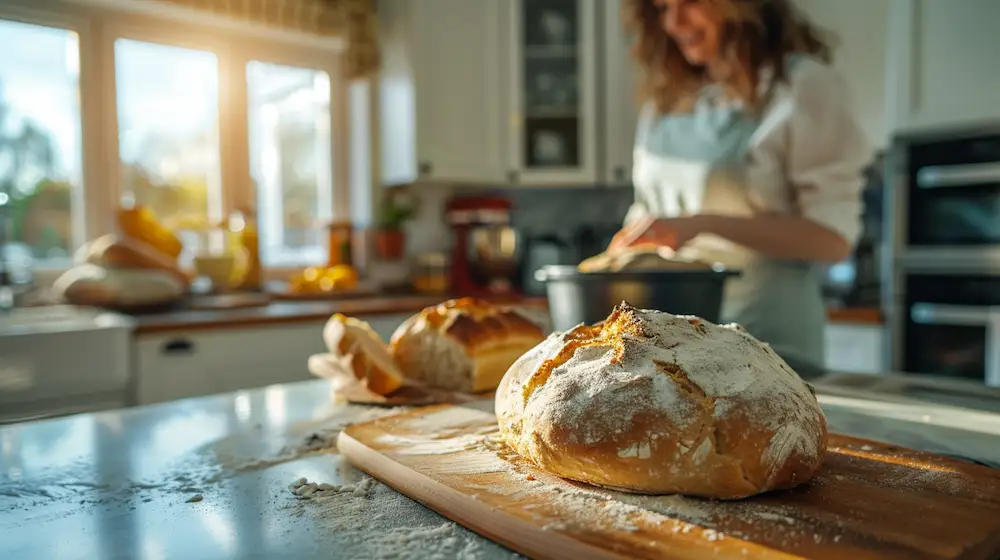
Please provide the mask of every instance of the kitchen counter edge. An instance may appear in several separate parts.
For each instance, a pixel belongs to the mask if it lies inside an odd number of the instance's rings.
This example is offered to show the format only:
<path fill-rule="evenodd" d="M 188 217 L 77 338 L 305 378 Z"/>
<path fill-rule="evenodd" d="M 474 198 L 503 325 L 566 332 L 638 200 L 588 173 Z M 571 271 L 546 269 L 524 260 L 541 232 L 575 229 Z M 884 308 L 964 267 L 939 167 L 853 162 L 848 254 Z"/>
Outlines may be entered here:
<path fill-rule="evenodd" d="M 402 295 L 387 295 L 352 299 L 297 301 L 273 301 L 263 306 L 234 309 L 194 310 L 181 310 L 135 316 L 137 335 L 184 330 L 219 329 L 327 320 L 334 313 L 357 316 L 414 313 L 454 296 Z M 828 319 L 831 323 L 869 325 L 881 325 L 883 321 L 882 313 L 878 308 L 856 307 L 828 308 Z M 498 304 L 547 308 L 547 298 L 538 296 L 498 296 L 486 298 Z"/>

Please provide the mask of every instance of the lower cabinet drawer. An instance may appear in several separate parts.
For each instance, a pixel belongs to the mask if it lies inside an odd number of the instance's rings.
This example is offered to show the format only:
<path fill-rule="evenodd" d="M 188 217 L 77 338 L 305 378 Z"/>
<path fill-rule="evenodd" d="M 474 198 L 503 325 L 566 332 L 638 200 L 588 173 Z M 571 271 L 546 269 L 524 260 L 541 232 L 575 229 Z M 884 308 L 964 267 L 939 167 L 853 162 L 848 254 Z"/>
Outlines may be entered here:
<path fill-rule="evenodd" d="M 825 338 L 826 366 L 828 370 L 836 372 L 877 374 L 886 370 L 883 360 L 883 325 L 868 325 L 844 323 L 831 323 L 826 326 Z"/>

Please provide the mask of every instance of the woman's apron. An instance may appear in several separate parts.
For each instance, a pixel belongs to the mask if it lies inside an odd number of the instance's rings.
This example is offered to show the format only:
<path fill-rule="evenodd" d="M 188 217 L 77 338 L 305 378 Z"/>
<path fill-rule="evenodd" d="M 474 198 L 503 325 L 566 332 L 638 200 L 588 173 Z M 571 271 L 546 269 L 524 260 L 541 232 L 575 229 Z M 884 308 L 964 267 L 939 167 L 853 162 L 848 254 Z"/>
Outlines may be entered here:
<path fill-rule="evenodd" d="M 637 132 L 633 180 L 641 209 L 663 218 L 697 214 L 752 216 L 756 205 L 746 179 L 749 146 L 758 128 L 758 121 L 737 107 L 715 103 L 712 95 L 704 95 L 691 114 L 654 115 L 649 109 L 643 111 Z M 805 379 L 823 374 L 826 313 L 817 268 L 810 262 L 774 260 L 715 236 L 700 235 L 684 246 L 678 256 L 718 262 L 741 271 L 741 276 L 727 281 L 722 312 L 723 321 L 739 323 L 760 340 L 767 343 Z"/>

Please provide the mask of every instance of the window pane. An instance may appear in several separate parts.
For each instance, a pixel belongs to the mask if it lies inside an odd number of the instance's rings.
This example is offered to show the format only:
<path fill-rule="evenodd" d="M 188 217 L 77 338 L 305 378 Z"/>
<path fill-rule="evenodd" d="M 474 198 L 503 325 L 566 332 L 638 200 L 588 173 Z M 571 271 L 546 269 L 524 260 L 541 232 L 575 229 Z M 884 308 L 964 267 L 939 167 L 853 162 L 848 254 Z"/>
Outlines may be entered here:
<path fill-rule="evenodd" d="M 0 20 L 0 110 L 0 202 L 7 205 L 9 221 L 0 216 L 0 223 L 7 227 L 0 237 L 0 243 L 14 242 L 4 250 L 9 258 L 53 264 L 64 264 L 74 250 L 74 229 L 82 235 L 82 209 L 78 203 L 81 184 L 81 143 L 79 89 L 79 44 L 77 34 L 71 31 Z"/>
<path fill-rule="evenodd" d="M 196 232 L 222 220 L 218 112 L 219 73 L 217 57 L 214 53 L 123 39 L 118 39 L 115 44 L 119 142 L 123 191 L 133 195 L 136 202 L 149 206 L 166 226 L 178 231 L 185 245 L 186 256 L 197 250 L 200 237 Z"/>
<path fill-rule="evenodd" d="M 327 256 L 324 225 L 332 219 L 333 204 L 330 117 L 330 80 L 326 72 L 251 61 L 247 67 L 251 166 L 257 190 L 262 263 L 271 266 L 317 264 L 323 262 Z"/>

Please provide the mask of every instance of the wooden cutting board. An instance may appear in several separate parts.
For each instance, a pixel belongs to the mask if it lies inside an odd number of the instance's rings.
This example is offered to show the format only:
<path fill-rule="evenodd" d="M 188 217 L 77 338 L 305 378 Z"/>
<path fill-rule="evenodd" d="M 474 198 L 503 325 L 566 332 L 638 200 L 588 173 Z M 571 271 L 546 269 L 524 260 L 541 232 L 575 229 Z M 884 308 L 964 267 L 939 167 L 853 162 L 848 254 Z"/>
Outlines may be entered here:
<path fill-rule="evenodd" d="M 491 400 L 470 404 L 427 407 L 349 427 L 339 437 L 338 448 L 352 463 L 405 494 L 478 533 L 533 558 L 581 560 L 585 558 L 852 558 L 947 558 L 980 559 L 1000 557 L 1000 470 L 878 442 L 832 434 L 827 458 L 820 472 L 808 483 L 792 490 L 772 493 L 745 500 L 723 502 L 673 496 L 639 496 L 605 490 L 552 477 L 526 465 L 497 442 L 497 429 Z"/>

